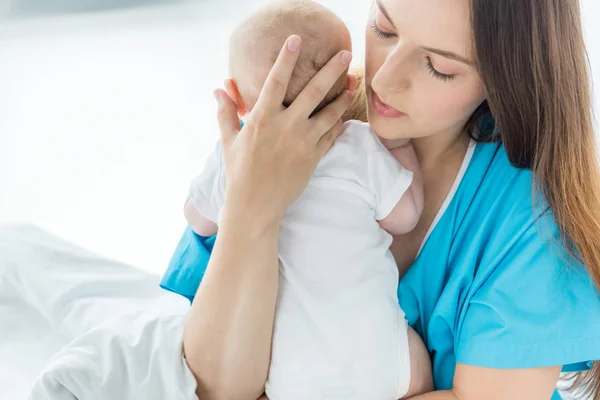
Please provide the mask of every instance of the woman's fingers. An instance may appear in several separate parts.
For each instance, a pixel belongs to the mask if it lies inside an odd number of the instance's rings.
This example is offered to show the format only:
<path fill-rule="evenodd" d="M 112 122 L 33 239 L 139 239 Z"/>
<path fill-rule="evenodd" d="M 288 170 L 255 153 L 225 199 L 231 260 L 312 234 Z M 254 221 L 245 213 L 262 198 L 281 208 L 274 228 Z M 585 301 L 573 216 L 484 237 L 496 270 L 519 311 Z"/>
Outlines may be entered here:
<path fill-rule="evenodd" d="M 337 138 L 341 134 L 342 124 L 342 120 L 338 119 L 331 128 L 331 129 L 324 134 L 320 139 L 317 144 L 317 148 L 319 157 L 323 157 L 331 147 Z"/>
<path fill-rule="evenodd" d="M 237 108 L 235 104 L 227 94 L 225 91 L 219 89 L 214 92 L 215 97 L 218 103 L 218 122 L 221 134 L 222 141 L 225 143 L 229 142 L 239 131 L 240 127 L 240 121 L 237 112 Z"/>
<path fill-rule="evenodd" d="M 339 120 L 351 104 L 353 96 L 350 91 L 346 90 L 337 99 L 322 110 L 316 115 L 312 119 L 315 123 L 313 130 L 313 135 L 315 135 L 315 141 L 320 141 L 321 137 Z"/>
<path fill-rule="evenodd" d="M 352 54 L 348 51 L 344 50 L 335 56 L 318 72 L 295 100 L 288 110 L 294 115 L 308 118 L 310 115 L 325 97 L 342 74 L 346 72 L 352 59 Z"/>
<path fill-rule="evenodd" d="M 291 77 L 300 53 L 302 42 L 301 38 L 296 35 L 292 35 L 286 41 L 277 59 L 266 80 L 256 105 L 253 111 L 260 118 L 266 115 L 271 115 L 281 110 Z"/>

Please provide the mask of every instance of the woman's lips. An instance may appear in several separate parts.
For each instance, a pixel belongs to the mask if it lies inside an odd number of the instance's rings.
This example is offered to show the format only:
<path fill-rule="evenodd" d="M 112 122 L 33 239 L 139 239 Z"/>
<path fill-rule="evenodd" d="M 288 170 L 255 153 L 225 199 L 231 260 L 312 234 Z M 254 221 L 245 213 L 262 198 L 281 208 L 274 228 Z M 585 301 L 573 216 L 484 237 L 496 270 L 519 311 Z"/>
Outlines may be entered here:
<path fill-rule="evenodd" d="M 397 118 L 401 117 L 405 115 L 404 113 L 398 110 L 383 102 L 376 93 L 375 91 L 371 90 L 371 104 L 373 108 L 376 112 L 384 117 L 391 118 Z"/>

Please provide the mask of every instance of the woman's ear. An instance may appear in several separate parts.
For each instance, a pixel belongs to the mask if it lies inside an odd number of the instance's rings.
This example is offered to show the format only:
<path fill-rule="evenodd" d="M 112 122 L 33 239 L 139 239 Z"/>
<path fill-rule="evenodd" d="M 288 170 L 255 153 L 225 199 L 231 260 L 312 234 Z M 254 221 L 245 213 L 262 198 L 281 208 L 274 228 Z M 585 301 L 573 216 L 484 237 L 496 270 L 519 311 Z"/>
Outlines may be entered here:
<path fill-rule="evenodd" d="M 234 101 L 238 110 L 238 114 L 243 117 L 247 114 L 247 110 L 245 105 L 242 99 L 237 86 L 233 79 L 225 79 L 225 89 L 230 98 Z"/>

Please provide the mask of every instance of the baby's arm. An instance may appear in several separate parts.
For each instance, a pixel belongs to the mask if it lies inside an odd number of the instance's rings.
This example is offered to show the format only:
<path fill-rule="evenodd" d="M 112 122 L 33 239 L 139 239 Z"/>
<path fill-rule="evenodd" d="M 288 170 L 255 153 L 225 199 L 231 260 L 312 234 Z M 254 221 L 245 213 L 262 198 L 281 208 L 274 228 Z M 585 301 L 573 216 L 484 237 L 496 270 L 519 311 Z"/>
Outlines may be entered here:
<path fill-rule="evenodd" d="M 423 195 L 423 183 L 420 168 L 416 154 L 411 144 L 406 145 L 390 150 L 391 153 L 402 166 L 413 173 L 413 179 L 411 185 L 389 215 L 379 222 L 381 227 L 393 235 L 400 235 L 405 234 L 413 230 L 420 219 L 424 204 Z"/>
<path fill-rule="evenodd" d="M 421 338 L 410 326 L 408 329 L 408 336 L 410 360 L 410 384 L 408 393 L 402 398 L 406 399 L 423 394 L 428 393 L 434 390 L 431 361 L 429 354 Z"/>
<path fill-rule="evenodd" d="M 217 233 L 218 228 L 216 224 L 203 216 L 197 211 L 192 202 L 188 196 L 184 208 L 184 215 L 190 227 L 197 235 L 205 237 L 210 237 Z"/>

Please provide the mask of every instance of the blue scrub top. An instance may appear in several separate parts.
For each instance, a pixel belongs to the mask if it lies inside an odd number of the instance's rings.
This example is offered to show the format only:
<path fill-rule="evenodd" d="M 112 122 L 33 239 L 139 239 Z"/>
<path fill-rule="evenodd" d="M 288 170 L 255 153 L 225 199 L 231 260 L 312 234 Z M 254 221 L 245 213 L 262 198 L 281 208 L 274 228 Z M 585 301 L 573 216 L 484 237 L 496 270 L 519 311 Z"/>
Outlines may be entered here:
<path fill-rule="evenodd" d="M 432 357 L 435 387 L 439 390 L 451 389 L 456 363 L 493 368 L 513 369 L 563 365 L 566 372 L 587 370 L 593 360 L 600 360 L 600 297 L 585 269 L 568 255 L 561 244 L 560 235 L 551 213 L 543 203 L 541 196 L 532 196 L 532 172 L 511 167 L 502 144 L 477 144 L 465 174 L 450 204 L 428 238 L 415 262 L 399 284 L 398 297 L 409 323 L 422 337 Z M 162 287 L 193 299 L 207 265 L 215 238 L 202 238 L 187 229 L 161 283 Z M 556 392 L 553 399 L 561 399 Z"/>

